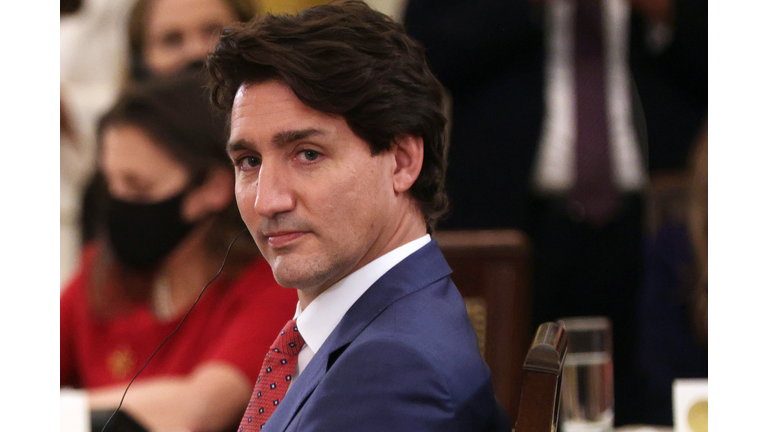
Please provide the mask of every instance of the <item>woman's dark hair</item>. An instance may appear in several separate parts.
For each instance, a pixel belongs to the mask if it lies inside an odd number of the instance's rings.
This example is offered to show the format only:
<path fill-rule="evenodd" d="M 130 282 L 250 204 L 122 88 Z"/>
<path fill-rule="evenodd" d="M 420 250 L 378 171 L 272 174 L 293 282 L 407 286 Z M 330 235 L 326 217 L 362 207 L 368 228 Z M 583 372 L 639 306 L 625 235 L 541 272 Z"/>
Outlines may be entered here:
<path fill-rule="evenodd" d="M 211 106 L 205 81 L 193 74 L 183 73 L 172 77 L 157 77 L 147 81 L 133 84 L 126 89 L 111 108 L 101 117 L 97 127 L 97 139 L 100 143 L 107 128 L 117 125 L 129 125 L 137 127 L 149 134 L 163 149 L 180 162 L 195 176 L 203 173 L 212 166 L 231 164 L 224 148 L 227 137 L 226 118 Z"/>
<path fill-rule="evenodd" d="M 97 137 L 100 149 L 104 133 L 112 127 L 129 126 L 141 129 L 165 152 L 184 166 L 189 173 L 194 185 L 200 185 L 213 168 L 231 169 L 231 163 L 225 151 L 227 132 L 226 120 L 220 111 L 213 109 L 205 82 L 200 75 L 184 74 L 166 78 L 154 78 L 145 82 L 132 84 L 121 95 L 113 106 L 101 118 L 98 124 Z M 241 218 L 233 195 L 231 203 L 224 210 L 213 216 L 213 223 L 205 240 L 206 252 L 212 259 L 223 259 L 228 245 L 237 234 L 246 228 Z M 251 238 L 237 242 L 230 255 L 228 268 L 236 272 L 258 255 L 258 250 Z M 131 288 L 119 286 L 111 289 L 121 292 L 134 301 L 145 297 L 148 289 L 135 289 L 138 284 L 134 277 Z M 98 227 L 103 233 L 96 238 L 104 240 L 106 231 L 104 225 L 106 186 L 102 184 Z M 115 276 L 114 271 L 109 269 L 116 265 L 112 258 L 98 267 L 102 270 L 93 285 L 101 286 L 105 275 Z M 124 268 L 115 279 L 120 280 L 132 276 Z M 103 241 L 105 249 L 109 252 L 108 242 Z"/>
<path fill-rule="evenodd" d="M 302 102 L 315 110 L 343 117 L 353 132 L 369 144 L 373 155 L 389 149 L 397 137 L 407 133 L 424 139 L 424 162 L 419 176 L 409 191 L 419 204 L 430 231 L 445 212 L 448 204 L 444 186 L 447 154 L 443 108 L 444 98 L 441 85 L 427 67 L 422 46 L 408 37 L 402 26 L 383 14 L 358 1 L 343 1 L 309 8 L 296 15 L 271 15 L 225 30 L 216 50 L 208 57 L 213 103 L 229 114 L 238 88 L 245 83 L 256 83 L 276 79 L 285 82 Z"/>
<path fill-rule="evenodd" d="M 139 81 L 147 79 L 151 74 L 146 65 L 144 59 L 144 49 L 146 45 L 147 29 L 147 24 L 151 7 L 156 0 L 137 0 L 132 9 L 129 18 L 128 26 L 129 60 L 129 67 L 130 81 Z M 243 22 L 251 20 L 256 15 L 256 9 L 252 0 L 221 0 L 229 7 L 239 21 Z"/>

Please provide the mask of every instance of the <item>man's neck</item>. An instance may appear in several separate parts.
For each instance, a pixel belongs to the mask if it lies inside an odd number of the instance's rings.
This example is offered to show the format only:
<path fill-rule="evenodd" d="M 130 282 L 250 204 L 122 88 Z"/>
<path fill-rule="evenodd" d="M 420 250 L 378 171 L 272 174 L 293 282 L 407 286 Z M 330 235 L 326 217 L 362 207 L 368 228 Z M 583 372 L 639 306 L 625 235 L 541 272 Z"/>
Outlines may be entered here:
<path fill-rule="evenodd" d="M 420 211 L 412 211 L 407 213 L 387 230 L 392 234 L 378 238 L 359 262 L 343 275 L 325 283 L 316 289 L 302 289 L 298 290 L 299 303 L 303 311 L 314 299 L 339 281 L 382 256 L 400 247 L 424 236 L 427 234 L 426 223 L 423 218 Z"/>

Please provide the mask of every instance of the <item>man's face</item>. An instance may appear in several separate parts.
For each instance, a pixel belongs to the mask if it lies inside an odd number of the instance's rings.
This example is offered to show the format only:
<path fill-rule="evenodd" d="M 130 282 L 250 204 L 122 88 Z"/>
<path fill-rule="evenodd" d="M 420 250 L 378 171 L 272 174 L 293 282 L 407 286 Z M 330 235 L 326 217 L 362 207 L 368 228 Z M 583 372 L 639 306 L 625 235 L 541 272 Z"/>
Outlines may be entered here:
<path fill-rule="evenodd" d="M 319 112 L 303 104 L 287 85 L 276 80 L 258 84 L 245 84 L 239 89 L 233 104 L 231 133 L 228 151 L 235 165 L 237 202 L 242 216 L 261 251 L 270 264 L 278 283 L 312 293 L 312 298 L 346 275 L 376 258 L 388 240 L 383 233 L 390 232 L 397 219 L 397 201 L 393 183 L 396 162 L 391 150 L 372 157 L 368 144 L 353 133 L 343 118 Z"/>

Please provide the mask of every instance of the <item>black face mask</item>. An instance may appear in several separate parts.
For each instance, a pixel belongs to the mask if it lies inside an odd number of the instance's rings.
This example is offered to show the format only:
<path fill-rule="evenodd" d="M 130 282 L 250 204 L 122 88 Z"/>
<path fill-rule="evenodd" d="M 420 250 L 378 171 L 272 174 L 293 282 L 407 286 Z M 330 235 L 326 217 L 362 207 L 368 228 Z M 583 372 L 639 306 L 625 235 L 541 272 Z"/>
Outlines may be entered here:
<path fill-rule="evenodd" d="M 110 196 L 108 206 L 108 226 L 110 242 L 117 257 L 125 266 L 135 270 L 150 270 L 162 261 L 194 227 L 195 223 L 186 223 L 181 216 L 181 206 L 187 190 L 167 200 L 154 203 L 133 203 L 120 200 Z"/>

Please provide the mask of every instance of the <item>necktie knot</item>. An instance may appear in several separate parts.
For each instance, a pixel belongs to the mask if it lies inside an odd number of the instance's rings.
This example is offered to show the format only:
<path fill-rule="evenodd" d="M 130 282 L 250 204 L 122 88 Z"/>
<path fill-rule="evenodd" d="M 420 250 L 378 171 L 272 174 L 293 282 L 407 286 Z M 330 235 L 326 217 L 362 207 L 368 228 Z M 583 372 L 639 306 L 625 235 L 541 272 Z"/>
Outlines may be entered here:
<path fill-rule="evenodd" d="M 296 320 L 290 320 L 283 328 L 270 348 L 272 352 L 297 356 L 305 343 L 304 339 L 299 332 L 297 325 Z"/>

